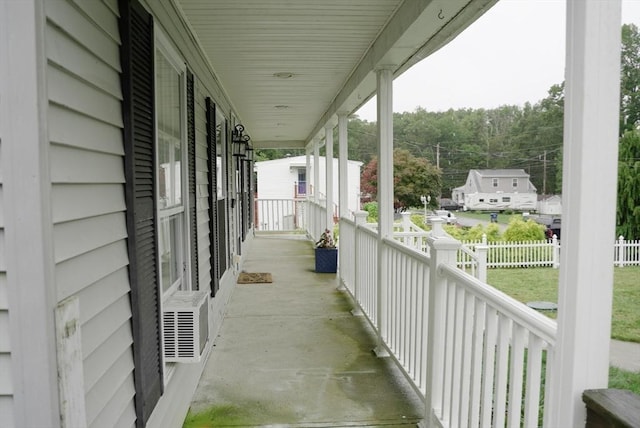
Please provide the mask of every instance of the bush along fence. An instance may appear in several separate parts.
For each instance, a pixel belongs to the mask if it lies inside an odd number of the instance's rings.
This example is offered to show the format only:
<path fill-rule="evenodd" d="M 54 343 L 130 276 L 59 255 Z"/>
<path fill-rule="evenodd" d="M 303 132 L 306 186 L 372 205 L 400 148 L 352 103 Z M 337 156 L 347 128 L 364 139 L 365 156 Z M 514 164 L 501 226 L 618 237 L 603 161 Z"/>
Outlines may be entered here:
<path fill-rule="evenodd" d="M 458 253 L 458 266 L 464 270 L 472 271 L 477 278 L 476 272 L 483 272 L 482 264 L 489 268 L 553 267 L 558 268 L 560 264 L 560 242 L 555 235 L 552 239 L 541 241 L 511 242 L 507 241 L 487 242 L 486 235 L 483 235 L 483 239 L 479 241 L 462 241 L 463 247 Z M 618 267 L 629 266 L 640 266 L 640 240 L 626 240 L 621 236 L 613 244 L 614 256 L 614 265 Z"/>

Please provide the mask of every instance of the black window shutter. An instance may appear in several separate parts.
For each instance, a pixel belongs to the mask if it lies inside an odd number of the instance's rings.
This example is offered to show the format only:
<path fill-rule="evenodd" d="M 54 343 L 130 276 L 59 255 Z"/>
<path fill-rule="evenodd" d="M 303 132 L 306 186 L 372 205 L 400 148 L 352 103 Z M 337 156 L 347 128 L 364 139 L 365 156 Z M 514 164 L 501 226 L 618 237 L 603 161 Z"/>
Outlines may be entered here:
<path fill-rule="evenodd" d="M 226 232 L 227 228 L 226 219 L 227 219 L 226 212 L 226 199 L 219 199 L 217 208 L 218 218 L 217 234 L 218 248 L 218 274 L 220 278 L 227 269 L 227 261 L 228 257 L 227 244 L 227 237 Z"/>
<path fill-rule="evenodd" d="M 211 297 L 215 296 L 219 288 L 220 269 L 219 258 L 218 220 L 217 179 L 216 112 L 215 105 L 210 97 L 206 97 L 206 104 L 207 136 L 207 147 L 209 166 L 208 171 L 209 193 L 209 241 L 210 257 Z"/>
<path fill-rule="evenodd" d="M 186 98 L 187 104 L 187 129 L 188 151 L 188 172 L 189 210 L 190 236 L 191 270 L 192 285 L 192 289 L 199 290 L 198 272 L 197 221 L 196 194 L 196 143 L 195 118 L 194 75 L 187 69 L 187 94 Z"/>
<path fill-rule="evenodd" d="M 163 391 L 163 371 L 161 355 L 160 320 L 160 297 L 158 289 L 157 229 L 155 177 L 154 73 L 154 42 L 153 17 L 136 1 L 119 0 L 120 20 L 123 100 L 123 132 L 125 151 L 125 189 L 131 295 L 136 415 L 138 427 L 144 427 Z"/>

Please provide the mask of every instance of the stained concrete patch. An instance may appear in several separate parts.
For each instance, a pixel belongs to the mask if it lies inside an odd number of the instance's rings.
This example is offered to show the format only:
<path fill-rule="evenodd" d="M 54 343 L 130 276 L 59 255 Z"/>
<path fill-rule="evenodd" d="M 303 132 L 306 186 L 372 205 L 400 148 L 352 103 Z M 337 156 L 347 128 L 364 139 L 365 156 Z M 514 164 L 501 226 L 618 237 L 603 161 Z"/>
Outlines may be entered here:
<path fill-rule="evenodd" d="M 256 238 L 247 260 L 247 270 L 273 272 L 274 282 L 269 288 L 249 285 L 235 289 L 223 324 L 193 400 L 192 412 L 219 409 L 234 409 L 233 419 L 219 417 L 211 426 L 229 423 L 233 426 L 369 426 L 393 427 L 414 426 L 423 416 L 423 403 L 389 359 L 377 359 L 370 350 L 375 346 L 375 337 L 363 318 L 351 316 L 352 306 L 344 293 L 335 290 L 336 281 L 311 272 L 314 258 L 307 255 L 313 249 L 308 241 L 265 239 Z"/>

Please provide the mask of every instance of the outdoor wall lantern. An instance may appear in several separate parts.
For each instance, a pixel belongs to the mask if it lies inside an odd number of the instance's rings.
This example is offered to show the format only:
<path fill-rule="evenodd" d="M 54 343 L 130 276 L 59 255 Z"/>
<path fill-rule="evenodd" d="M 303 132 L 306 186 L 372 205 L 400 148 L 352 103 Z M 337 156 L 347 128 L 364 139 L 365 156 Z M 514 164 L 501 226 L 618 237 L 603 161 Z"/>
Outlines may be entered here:
<path fill-rule="evenodd" d="M 250 147 L 250 136 L 244 133 L 244 126 L 238 123 L 232 131 L 233 156 L 242 157 L 246 157 L 247 153 L 247 148 Z"/>
<path fill-rule="evenodd" d="M 254 160 L 254 148 L 248 142 L 245 148 L 246 161 L 251 162 Z"/>

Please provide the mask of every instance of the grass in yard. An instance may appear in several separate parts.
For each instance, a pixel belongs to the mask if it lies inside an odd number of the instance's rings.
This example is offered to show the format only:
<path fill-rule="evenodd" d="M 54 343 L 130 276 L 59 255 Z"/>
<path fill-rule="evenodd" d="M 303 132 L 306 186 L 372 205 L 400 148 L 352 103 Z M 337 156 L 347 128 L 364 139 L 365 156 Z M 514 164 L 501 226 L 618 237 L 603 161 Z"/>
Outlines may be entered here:
<path fill-rule="evenodd" d="M 489 269 L 487 275 L 488 283 L 516 299 L 524 303 L 532 301 L 544 301 L 557 302 L 558 269 L 546 268 L 528 268 L 526 269 Z M 612 338 L 627 341 L 640 342 L 640 267 L 614 268 L 614 285 L 612 327 Z M 547 311 L 541 311 L 550 317 L 555 318 L 555 312 Z"/>
<path fill-rule="evenodd" d="M 640 372 L 633 372 L 627 371 L 614 367 L 610 367 L 609 374 L 609 388 L 616 389 L 624 389 L 629 390 L 635 393 L 640 395 Z"/>

